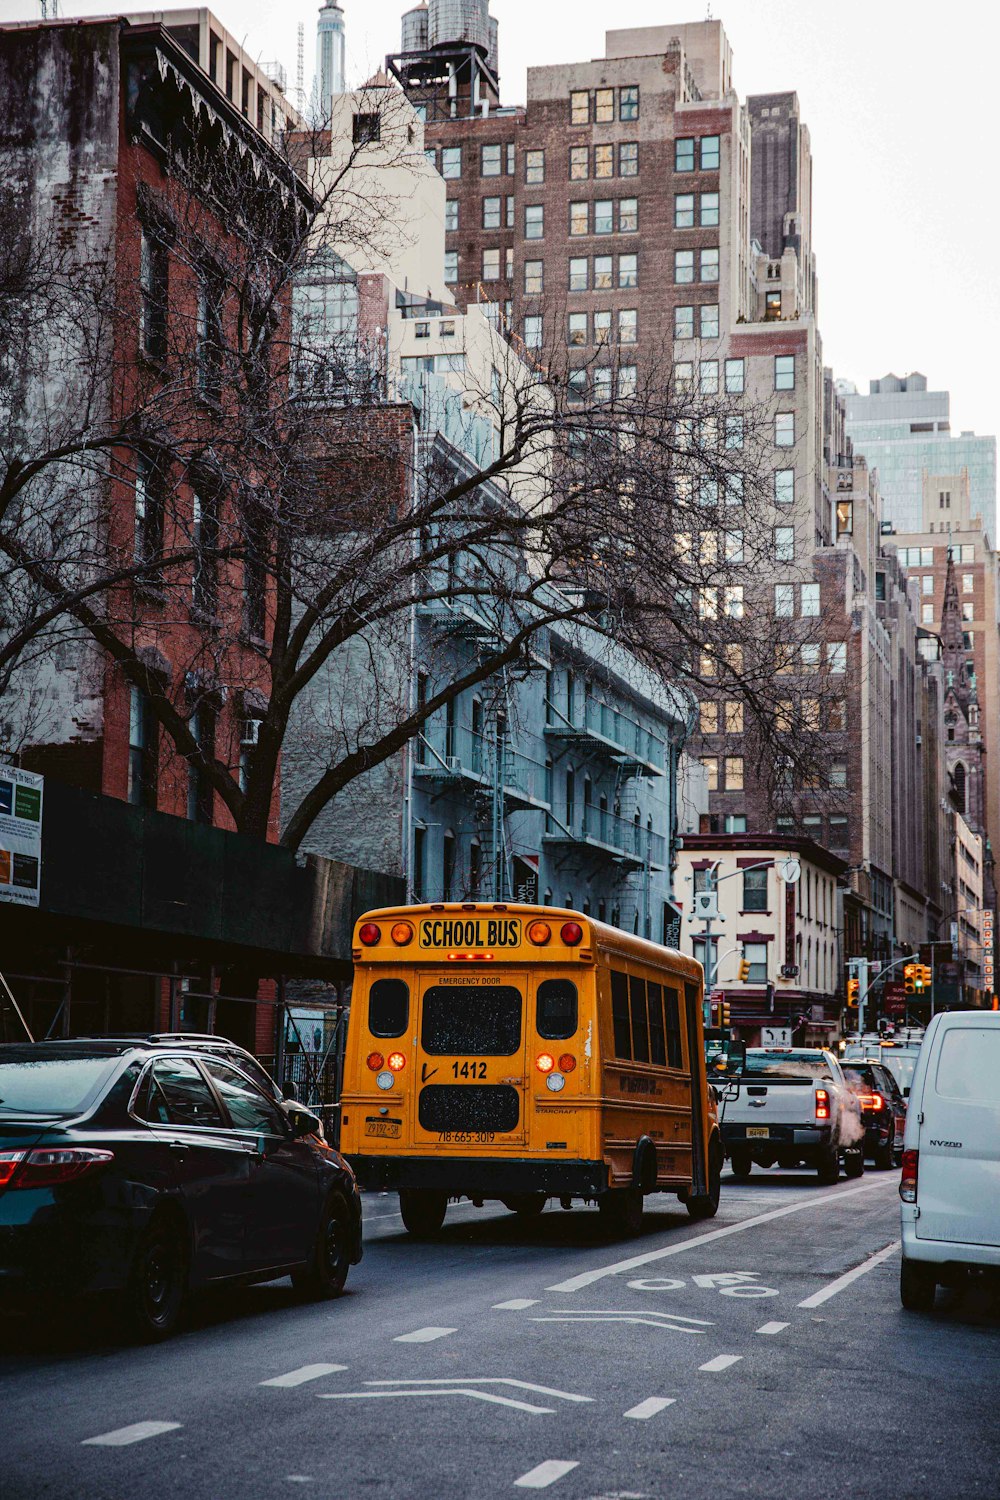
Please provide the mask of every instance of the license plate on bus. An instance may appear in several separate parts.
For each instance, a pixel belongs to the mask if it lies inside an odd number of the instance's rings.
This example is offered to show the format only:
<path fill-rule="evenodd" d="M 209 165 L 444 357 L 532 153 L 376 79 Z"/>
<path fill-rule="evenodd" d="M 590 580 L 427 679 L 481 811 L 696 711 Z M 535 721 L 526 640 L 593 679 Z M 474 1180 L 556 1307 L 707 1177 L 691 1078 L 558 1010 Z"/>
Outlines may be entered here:
<path fill-rule="evenodd" d="M 365 1124 L 365 1136 L 388 1138 L 399 1138 L 401 1134 L 401 1121 L 392 1119 L 367 1118 Z"/>
<path fill-rule="evenodd" d="M 769 1127 L 761 1126 L 746 1126 L 746 1138 L 769 1138 Z"/>

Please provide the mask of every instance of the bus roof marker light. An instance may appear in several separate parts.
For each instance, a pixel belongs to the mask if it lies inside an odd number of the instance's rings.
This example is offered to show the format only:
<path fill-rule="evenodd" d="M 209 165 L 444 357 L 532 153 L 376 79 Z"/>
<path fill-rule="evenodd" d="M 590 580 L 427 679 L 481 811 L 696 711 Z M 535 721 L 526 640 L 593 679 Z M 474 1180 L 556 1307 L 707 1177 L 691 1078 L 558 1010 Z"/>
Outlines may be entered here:
<path fill-rule="evenodd" d="M 413 926 L 408 922 L 402 921 L 394 924 L 391 929 L 391 939 L 399 946 L 403 946 L 408 944 L 412 941 L 414 933 Z"/>
<path fill-rule="evenodd" d="M 366 946 L 373 946 L 379 943 L 381 938 L 381 930 L 379 926 L 374 923 L 363 923 L 359 929 L 358 936 L 362 944 Z"/>
<path fill-rule="evenodd" d="M 560 929 L 560 935 L 562 942 L 568 946 L 576 946 L 582 943 L 584 934 L 582 926 L 576 922 L 565 922 Z"/>
<path fill-rule="evenodd" d="M 459 952 L 456 951 L 447 953 L 447 961 L 484 962 L 494 961 L 494 954 L 491 952 Z"/>
<path fill-rule="evenodd" d="M 550 925 L 543 921 L 534 921 L 528 926 L 527 937 L 531 943 L 538 946 L 543 946 L 549 943 L 552 934 Z"/>
<path fill-rule="evenodd" d="M 553 1070 L 555 1066 L 555 1060 L 551 1054 L 543 1052 L 536 1059 L 536 1067 L 542 1074 L 550 1074 Z"/>

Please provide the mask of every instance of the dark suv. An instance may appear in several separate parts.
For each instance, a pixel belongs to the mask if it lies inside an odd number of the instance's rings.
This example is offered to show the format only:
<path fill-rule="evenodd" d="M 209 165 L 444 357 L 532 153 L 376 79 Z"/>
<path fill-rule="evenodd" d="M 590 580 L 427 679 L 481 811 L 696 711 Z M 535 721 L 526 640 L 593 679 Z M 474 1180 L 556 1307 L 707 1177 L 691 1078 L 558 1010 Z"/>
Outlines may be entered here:
<path fill-rule="evenodd" d="M 901 1160 L 906 1117 L 906 1104 L 895 1078 L 886 1065 L 871 1060 L 856 1059 L 843 1061 L 842 1065 L 849 1085 L 857 1096 L 861 1107 L 865 1156 L 873 1160 L 878 1169 L 889 1169 Z"/>
<path fill-rule="evenodd" d="M 134 1330 L 145 1339 L 165 1338 L 177 1325 L 187 1290 L 227 1281 L 263 1281 L 290 1274 L 295 1285 L 311 1296 L 336 1295 L 362 1253 L 360 1197 L 351 1167 L 322 1137 L 319 1120 L 299 1104 L 281 1101 L 279 1091 L 254 1058 L 224 1038 L 175 1035 L 0 1045 L 0 1302 L 20 1303 L 33 1291 L 45 1296 L 92 1291 L 118 1292 Z"/>

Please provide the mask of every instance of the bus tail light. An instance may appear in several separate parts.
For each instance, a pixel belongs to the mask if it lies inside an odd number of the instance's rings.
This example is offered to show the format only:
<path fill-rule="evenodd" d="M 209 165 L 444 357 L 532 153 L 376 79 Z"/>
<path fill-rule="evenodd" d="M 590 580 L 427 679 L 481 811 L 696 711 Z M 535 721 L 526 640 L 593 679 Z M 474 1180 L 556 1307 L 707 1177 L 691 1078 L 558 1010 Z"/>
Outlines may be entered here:
<path fill-rule="evenodd" d="M 575 1057 L 571 1054 L 565 1053 L 559 1056 L 558 1063 L 559 1070 L 563 1073 L 570 1073 L 575 1070 L 577 1065 Z"/>
<path fill-rule="evenodd" d="M 406 1062 L 405 1055 L 400 1052 L 392 1052 L 388 1055 L 387 1062 L 387 1066 L 392 1072 L 397 1073 L 401 1072 L 405 1068 Z"/>
<path fill-rule="evenodd" d="M 543 1052 L 536 1059 L 535 1067 L 543 1074 L 548 1074 L 552 1072 L 555 1066 L 555 1060 L 551 1054 Z"/>
<path fill-rule="evenodd" d="M 543 946 L 548 944 L 551 939 L 551 928 L 549 924 L 543 921 L 535 921 L 528 926 L 527 936 L 532 945 Z"/>
<path fill-rule="evenodd" d="M 460 952 L 456 951 L 447 953 L 447 960 L 454 962 L 487 962 L 495 960 L 493 952 Z"/>
<path fill-rule="evenodd" d="M 398 922 L 393 925 L 391 929 L 391 937 L 393 942 L 399 946 L 404 946 L 408 944 L 412 941 L 414 933 L 413 928 L 409 922 Z"/>
<path fill-rule="evenodd" d="M 560 936 L 564 944 L 568 946 L 578 946 L 583 940 L 583 928 L 579 923 L 573 922 L 567 922 L 562 925 L 560 932 Z"/>
<path fill-rule="evenodd" d="M 816 1088 L 815 1093 L 815 1118 L 818 1120 L 830 1120 L 830 1105 L 829 1092 L 823 1088 Z"/>
<path fill-rule="evenodd" d="M 373 1051 L 367 1055 L 366 1064 L 370 1071 L 377 1072 L 384 1067 L 384 1055 L 377 1051 Z"/>
<path fill-rule="evenodd" d="M 361 943 L 366 946 L 373 946 L 379 943 L 381 936 L 381 930 L 377 924 L 373 923 L 363 923 L 359 929 L 358 936 Z"/>
<path fill-rule="evenodd" d="M 918 1159 L 919 1153 L 917 1149 L 903 1150 L 902 1159 L 902 1169 L 899 1187 L 899 1194 L 902 1201 L 908 1203 L 915 1203 L 917 1198 L 918 1174 Z"/>

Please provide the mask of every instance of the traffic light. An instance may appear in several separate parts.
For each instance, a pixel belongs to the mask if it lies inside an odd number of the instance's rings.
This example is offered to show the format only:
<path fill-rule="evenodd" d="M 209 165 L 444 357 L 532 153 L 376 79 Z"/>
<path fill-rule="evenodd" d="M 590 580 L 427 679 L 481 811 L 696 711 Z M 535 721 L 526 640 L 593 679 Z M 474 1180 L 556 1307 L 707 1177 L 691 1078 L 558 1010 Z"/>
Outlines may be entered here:
<path fill-rule="evenodd" d="M 904 989 L 906 994 L 915 994 L 917 991 L 917 973 L 920 966 L 913 964 L 908 964 L 904 966 Z"/>
<path fill-rule="evenodd" d="M 927 965 L 920 965 L 923 986 L 927 988 L 931 987 L 933 980 L 933 971 L 931 967 Z"/>
<path fill-rule="evenodd" d="M 722 1000 L 720 1004 L 720 1024 L 723 1029 L 728 1029 L 731 1024 L 731 1015 L 730 1002 L 727 1000 Z"/>
<path fill-rule="evenodd" d="M 750 961 L 743 957 L 740 961 L 738 973 L 738 982 L 745 983 L 749 980 L 750 974 Z"/>
<path fill-rule="evenodd" d="M 860 981 L 856 978 L 850 978 L 847 983 L 847 1005 L 851 1008 L 858 1008 L 859 1004 L 860 990 Z"/>

